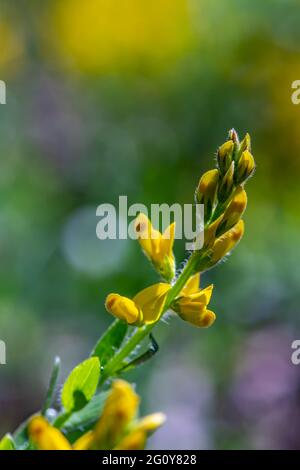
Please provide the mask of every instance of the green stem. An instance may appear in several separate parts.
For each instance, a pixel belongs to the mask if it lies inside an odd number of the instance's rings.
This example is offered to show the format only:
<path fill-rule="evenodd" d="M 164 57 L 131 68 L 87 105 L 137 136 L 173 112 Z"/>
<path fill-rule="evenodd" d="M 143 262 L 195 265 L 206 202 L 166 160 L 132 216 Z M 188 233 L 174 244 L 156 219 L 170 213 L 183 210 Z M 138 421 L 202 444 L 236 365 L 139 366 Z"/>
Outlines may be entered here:
<path fill-rule="evenodd" d="M 122 363 L 130 354 L 142 341 L 147 336 L 148 336 L 157 323 L 157 322 L 137 328 L 125 344 L 106 366 L 102 374 L 100 385 L 104 383 L 110 377 L 114 376 L 118 369 L 121 367 Z M 170 290 L 164 307 L 163 314 L 167 311 L 173 301 L 181 291 L 184 286 L 192 274 L 194 273 L 196 258 L 195 252 L 194 252 L 187 263 L 185 267 Z"/>

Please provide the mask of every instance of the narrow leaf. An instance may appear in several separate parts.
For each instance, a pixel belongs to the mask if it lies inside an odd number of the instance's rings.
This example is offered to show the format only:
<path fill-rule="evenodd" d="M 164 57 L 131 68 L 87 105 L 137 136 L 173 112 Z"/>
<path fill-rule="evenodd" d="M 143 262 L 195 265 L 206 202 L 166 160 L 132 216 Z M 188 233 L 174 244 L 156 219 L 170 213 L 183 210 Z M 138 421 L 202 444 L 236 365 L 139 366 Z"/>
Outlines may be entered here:
<path fill-rule="evenodd" d="M 106 331 L 99 340 L 95 346 L 93 351 L 91 352 L 91 356 L 95 356 L 99 358 L 101 362 L 101 366 L 104 367 L 110 360 L 114 355 L 121 345 L 126 335 L 128 327 L 127 323 L 120 320 L 115 320 L 112 324 Z"/>
<path fill-rule="evenodd" d="M 64 422 L 61 428 L 66 435 L 67 435 L 80 429 L 87 431 L 98 420 L 100 416 L 106 400 L 108 392 L 101 392 L 93 397 L 89 403 L 85 407 L 79 411 L 72 413 L 70 417 Z"/>
<path fill-rule="evenodd" d="M 97 388 L 100 376 L 100 362 L 97 357 L 93 357 L 86 360 L 74 368 L 67 379 L 63 387 L 62 394 L 62 403 L 66 412 L 76 411 L 84 407 L 90 400 L 93 396 Z"/>
<path fill-rule="evenodd" d="M 43 406 L 41 413 L 44 416 L 48 408 L 50 408 L 52 404 L 58 377 L 60 370 L 60 368 L 61 362 L 59 357 L 56 357 L 54 361 L 48 389 L 44 405 Z"/>
<path fill-rule="evenodd" d="M 11 435 L 10 434 L 6 434 L 2 439 L 0 442 L 0 450 L 15 450 L 15 444 L 13 439 Z"/>

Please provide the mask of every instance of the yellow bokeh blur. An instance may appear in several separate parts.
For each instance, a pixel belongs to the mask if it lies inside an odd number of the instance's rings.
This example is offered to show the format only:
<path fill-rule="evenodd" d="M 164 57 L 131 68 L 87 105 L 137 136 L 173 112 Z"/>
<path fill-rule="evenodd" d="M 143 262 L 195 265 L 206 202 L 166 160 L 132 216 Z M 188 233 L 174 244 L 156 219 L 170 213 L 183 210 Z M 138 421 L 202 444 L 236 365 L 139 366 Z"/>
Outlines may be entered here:
<path fill-rule="evenodd" d="M 131 70 L 159 70 L 168 66 L 184 55 L 193 42 L 193 34 L 189 6 L 189 0 L 150 0 L 59 0 L 55 5 L 52 14 L 53 21 L 50 34 L 56 55 L 60 55 L 65 64 L 89 73 L 97 73 L 114 72 L 121 69 L 127 68 Z"/>
<path fill-rule="evenodd" d="M 6 18 L 0 16 L 0 34 L 1 42 L 4 46 L 1 48 L 0 61 L 0 68 L 1 78 L 6 76 L 17 69 L 18 69 L 21 64 L 21 59 L 23 52 L 23 48 L 21 39 L 16 29 L 15 25 L 11 25 Z"/>

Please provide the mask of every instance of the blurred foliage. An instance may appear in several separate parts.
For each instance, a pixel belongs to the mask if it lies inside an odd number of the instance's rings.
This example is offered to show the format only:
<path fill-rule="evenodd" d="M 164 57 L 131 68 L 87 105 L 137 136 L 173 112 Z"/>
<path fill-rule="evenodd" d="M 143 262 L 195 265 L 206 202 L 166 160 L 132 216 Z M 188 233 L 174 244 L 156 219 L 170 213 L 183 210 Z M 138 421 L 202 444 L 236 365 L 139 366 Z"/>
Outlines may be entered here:
<path fill-rule="evenodd" d="M 251 2 L 208 0 L 172 0 L 137 1 L 75 0 L 13 1 L 3 0 L 0 16 L 0 36 L 4 47 L 0 59 L 0 78 L 7 83 L 7 104 L 0 106 L 0 147 L 1 163 L 0 186 L 0 338 L 7 343 L 7 365 L 0 368 L 1 434 L 15 426 L 39 406 L 45 392 L 54 355 L 62 356 L 64 374 L 85 356 L 111 320 L 103 309 L 104 296 L 114 288 L 128 297 L 156 279 L 134 241 L 99 242 L 96 238 L 96 207 L 103 202 L 117 204 L 119 195 L 126 194 L 130 203 L 190 203 L 200 174 L 210 167 L 211 157 L 229 129 L 234 126 L 241 135 L 250 131 L 257 168 L 255 179 L 248 184 L 249 203 L 246 215 L 246 235 L 232 259 L 204 277 L 203 284 L 215 282 L 215 293 L 212 307 L 219 319 L 210 331 L 197 331 L 171 317 L 169 326 L 161 326 L 156 336 L 162 348 L 152 363 L 127 376 L 138 383 L 147 411 L 155 397 L 155 407 L 164 410 L 170 419 L 151 441 L 154 448 L 185 446 L 223 448 L 300 447 L 298 421 L 287 434 L 285 424 L 300 413 L 299 374 L 290 361 L 290 342 L 299 336 L 299 230 L 300 108 L 291 103 L 291 82 L 300 78 L 300 9 L 298 0 L 255 0 Z M 184 242 L 177 241 L 175 248 L 178 259 L 184 259 Z M 268 408 L 256 392 L 264 384 Z M 273 371 L 267 383 L 262 379 Z"/>

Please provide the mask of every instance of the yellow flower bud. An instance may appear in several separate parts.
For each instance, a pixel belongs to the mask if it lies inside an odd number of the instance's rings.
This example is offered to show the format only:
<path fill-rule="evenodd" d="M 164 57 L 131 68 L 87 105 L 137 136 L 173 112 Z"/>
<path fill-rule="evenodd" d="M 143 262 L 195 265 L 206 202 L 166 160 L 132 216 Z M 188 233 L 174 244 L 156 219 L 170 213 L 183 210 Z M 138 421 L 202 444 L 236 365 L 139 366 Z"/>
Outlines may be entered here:
<path fill-rule="evenodd" d="M 226 201 L 230 195 L 233 189 L 234 183 L 233 179 L 234 173 L 234 163 L 233 160 L 229 168 L 224 176 L 223 176 L 219 185 L 218 192 L 218 197 L 219 201 Z"/>
<path fill-rule="evenodd" d="M 240 184 L 244 182 L 245 180 L 251 176 L 254 170 L 255 166 L 255 162 L 253 157 L 251 153 L 247 150 L 245 150 L 242 154 L 237 165 L 236 171 L 235 174 L 235 178 L 236 184 Z"/>
<path fill-rule="evenodd" d="M 234 128 L 232 128 L 229 132 L 229 139 L 230 139 L 235 143 L 239 144 L 239 140 L 238 135 Z"/>
<path fill-rule="evenodd" d="M 249 133 L 246 133 L 246 134 L 240 145 L 240 147 L 239 152 L 240 150 L 240 155 L 246 150 L 251 151 L 251 139 Z"/>
<path fill-rule="evenodd" d="M 238 186 L 234 192 L 232 200 L 225 211 L 224 215 L 222 216 L 222 220 L 218 227 L 216 232 L 216 236 L 218 237 L 231 228 L 239 221 L 245 210 L 247 205 L 247 195 L 245 191 L 242 186 Z"/>
<path fill-rule="evenodd" d="M 173 247 L 175 235 L 175 223 L 170 224 L 163 234 L 153 228 L 151 222 L 145 214 L 140 213 L 135 222 L 135 228 L 138 240 L 146 256 L 152 263 L 155 268 L 165 280 L 170 281 L 172 280 L 175 274 L 175 260 L 173 252 Z"/>
<path fill-rule="evenodd" d="M 215 241 L 216 237 L 216 233 L 221 222 L 222 222 L 223 218 L 223 213 L 221 216 L 212 223 L 208 225 L 204 232 L 204 246 L 206 249 L 212 247 Z"/>
<path fill-rule="evenodd" d="M 100 450 L 101 449 L 111 449 L 115 446 L 125 430 L 128 424 L 135 418 L 139 403 L 139 397 L 134 391 L 131 385 L 125 381 L 120 379 L 114 381 L 111 390 L 107 399 L 101 416 L 94 429 L 94 440 L 92 448 Z"/>
<path fill-rule="evenodd" d="M 234 141 L 230 140 L 226 142 L 220 147 L 219 148 L 217 156 L 219 168 L 222 174 L 225 174 L 229 168 L 231 164 L 233 155 L 234 145 Z"/>
<path fill-rule="evenodd" d="M 212 212 L 215 203 L 218 185 L 219 179 L 219 172 L 216 168 L 205 173 L 204 173 L 199 182 L 196 192 L 196 202 L 200 204 L 204 204 L 204 218 L 206 222 L 208 220 Z"/>
<path fill-rule="evenodd" d="M 40 450 L 72 450 L 72 446 L 62 433 L 56 428 L 52 426 L 41 416 L 36 416 L 30 421 L 28 429 L 28 433 L 32 441 L 36 446 Z"/>
<path fill-rule="evenodd" d="M 209 267 L 211 267 L 217 263 L 233 249 L 238 243 L 242 237 L 244 232 L 244 224 L 243 220 L 241 220 L 224 234 L 217 239 L 214 244 L 212 250 L 212 255 L 209 263 Z"/>
<path fill-rule="evenodd" d="M 117 318 L 125 321 L 129 324 L 138 324 L 142 319 L 142 314 L 140 310 L 134 302 L 130 299 L 119 295 L 119 294 L 112 293 L 107 296 L 105 303 L 106 310 Z"/>

